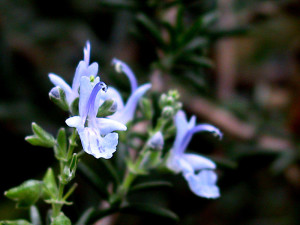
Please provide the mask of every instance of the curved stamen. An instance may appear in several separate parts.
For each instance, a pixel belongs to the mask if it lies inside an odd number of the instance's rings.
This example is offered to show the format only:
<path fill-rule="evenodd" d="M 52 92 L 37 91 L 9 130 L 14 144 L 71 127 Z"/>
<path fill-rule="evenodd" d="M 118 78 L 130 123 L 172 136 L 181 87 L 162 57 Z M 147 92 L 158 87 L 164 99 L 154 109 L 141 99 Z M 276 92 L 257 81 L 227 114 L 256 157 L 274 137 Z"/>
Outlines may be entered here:
<path fill-rule="evenodd" d="M 131 85 L 131 89 L 132 93 L 136 90 L 138 85 L 137 82 L 136 78 L 134 74 L 127 64 L 126 64 L 120 60 L 119 60 L 115 58 L 112 61 L 112 63 L 115 67 L 116 71 L 120 73 L 123 72 L 124 72 L 126 76 L 127 76 L 129 80 Z"/>
<path fill-rule="evenodd" d="M 99 91 L 102 90 L 106 92 L 107 90 L 107 85 L 103 82 L 98 82 L 94 87 L 91 93 L 86 107 L 87 107 L 86 114 L 88 114 L 83 116 L 86 117 L 88 115 L 92 117 L 96 117 L 96 112 L 94 108 L 95 108 L 94 106 L 96 97 Z"/>
<path fill-rule="evenodd" d="M 211 125 L 207 124 L 200 124 L 187 131 L 183 138 L 179 148 L 178 151 L 178 153 L 183 153 L 184 151 L 187 147 L 189 143 L 190 142 L 193 135 L 198 132 L 210 132 L 214 134 L 212 135 L 219 137 L 221 140 L 223 135 L 219 129 Z"/>

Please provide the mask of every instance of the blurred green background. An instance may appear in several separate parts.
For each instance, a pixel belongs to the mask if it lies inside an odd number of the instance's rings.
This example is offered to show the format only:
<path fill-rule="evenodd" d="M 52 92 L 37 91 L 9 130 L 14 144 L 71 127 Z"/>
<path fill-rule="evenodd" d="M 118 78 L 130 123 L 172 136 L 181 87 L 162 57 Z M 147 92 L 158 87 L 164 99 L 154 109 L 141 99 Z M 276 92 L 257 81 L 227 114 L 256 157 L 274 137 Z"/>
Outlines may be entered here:
<path fill-rule="evenodd" d="M 300 224 L 300 177 L 299 156 L 300 140 L 300 2 L 296 0 L 269 1 L 257 0 L 185 0 L 50 0 L 0 0 L 0 117 L 2 152 L 0 165 L 1 177 L 0 193 L 30 178 L 40 178 L 55 161 L 52 152 L 47 149 L 31 146 L 23 140 L 30 132 L 30 125 L 33 120 L 54 134 L 68 115 L 61 112 L 48 98 L 48 93 L 52 86 L 48 79 L 48 73 L 53 72 L 62 76 L 66 81 L 71 82 L 77 63 L 83 57 L 82 49 L 88 39 L 92 43 L 91 60 L 99 62 L 101 79 L 106 83 L 118 87 L 126 96 L 130 89 L 127 79 L 114 73 L 111 64 L 113 56 L 129 64 L 138 77 L 139 83 L 151 81 L 155 92 L 161 93 L 169 89 L 179 89 L 185 109 L 189 115 L 196 114 L 199 122 L 208 122 L 220 128 L 224 134 L 224 139 L 220 142 L 206 134 L 196 135 L 189 146 L 190 150 L 209 156 L 218 163 L 219 182 L 222 198 L 215 200 L 202 199 L 192 194 L 180 176 L 167 177 L 176 183 L 173 188 L 140 193 L 132 197 L 142 201 L 148 201 L 167 206 L 182 218 L 178 223 L 149 215 L 121 213 L 100 224 L 153 224 L 156 220 L 169 224 L 204 224 L 289 225 Z M 77 181 L 79 186 L 74 195 L 75 205 L 65 209 L 66 213 L 74 222 L 89 203 L 101 207 L 101 198 L 78 173 Z M 11 219 L 29 216 L 26 210 L 14 210 L 14 203 L 1 196 L 0 201 L 0 219 Z M 97 160 L 89 159 L 100 174 L 102 169 L 97 167 Z"/>

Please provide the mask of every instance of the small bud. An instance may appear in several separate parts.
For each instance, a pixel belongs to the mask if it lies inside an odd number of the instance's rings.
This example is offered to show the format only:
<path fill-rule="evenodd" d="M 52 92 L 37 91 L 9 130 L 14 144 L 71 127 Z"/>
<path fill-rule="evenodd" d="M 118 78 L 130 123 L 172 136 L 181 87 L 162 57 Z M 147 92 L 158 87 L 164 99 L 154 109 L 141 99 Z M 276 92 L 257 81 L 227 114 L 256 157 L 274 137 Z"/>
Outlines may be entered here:
<path fill-rule="evenodd" d="M 148 143 L 148 145 L 151 149 L 156 150 L 162 151 L 161 150 L 163 149 L 164 143 L 164 138 L 161 132 L 159 131 L 160 132 L 156 132 L 151 138 Z"/>
<path fill-rule="evenodd" d="M 168 106 L 167 106 L 163 108 L 162 115 L 164 118 L 169 118 L 174 116 L 175 112 L 176 111 L 172 108 L 174 107 Z"/>
<path fill-rule="evenodd" d="M 62 109 L 65 111 L 68 111 L 69 109 L 68 102 L 67 104 L 65 93 L 60 87 L 55 87 L 50 90 L 49 95 L 50 100 L 60 107 Z"/>
<path fill-rule="evenodd" d="M 123 69 L 122 71 L 122 64 L 118 62 L 115 64 L 115 69 L 118 73 L 122 73 Z"/>

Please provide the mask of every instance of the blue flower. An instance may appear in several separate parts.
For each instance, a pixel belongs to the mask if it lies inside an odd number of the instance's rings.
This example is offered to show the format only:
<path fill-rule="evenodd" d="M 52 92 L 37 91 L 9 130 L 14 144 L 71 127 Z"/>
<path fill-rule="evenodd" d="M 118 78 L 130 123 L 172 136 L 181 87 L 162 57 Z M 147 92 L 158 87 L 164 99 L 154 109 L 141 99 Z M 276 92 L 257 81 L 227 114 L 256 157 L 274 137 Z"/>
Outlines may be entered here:
<path fill-rule="evenodd" d="M 74 100 L 78 97 L 79 97 L 78 89 L 80 84 L 80 78 L 84 76 L 88 77 L 92 76 L 96 76 L 98 72 L 98 64 L 95 62 L 90 65 L 89 63 L 90 61 L 90 44 L 88 41 L 85 48 L 84 49 L 84 59 L 80 61 L 76 69 L 75 74 L 73 80 L 72 87 L 71 87 L 59 76 L 53 73 L 50 73 L 49 76 L 50 81 L 56 86 L 57 86 L 64 90 L 64 91 L 66 95 L 66 99 L 69 105 L 70 106 Z"/>
<path fill-rule="evenodd" d="M 129 78 L 131 86 L 131 94 L 125 105 L 124 104 L 123 100 L 119 92 L 115 89 L 111 87 L 108 88 L 107 92 L 106 99 L 113 99 L 117 105 L 117 109 L 115 113 L 107 118 L 113 119 L 122 123 L 125 124 L 133 119 L 138 102 L 141 97 L 151 88 L 151 84 L 147 83 L 138 87 L 136 78 L 131 69 L 123 62 L 117 59 L 113 59 L 113 61 L 112 62 L 118 72 L 124 72 L 127 77 Z"/>
<path fill-rule="evenodd" d="M 177 131 L 175 141 L 173 147 L 170 152 L 169 158 L 167 160 L 167 167 L 176 173 L 182 173 L 184 177 L 187 181 L 190 188 L 193 193 L 199 196 L 207 198 L 218 198 L 220 195 L 219 189 L 216 184 L 217 176 L 213 170 L 217 168 L 214 162 L 206 158 L 196 154 L 185 153 L 185 149 L 186 149 L 194 133 L 205 131 L 211 132 L 216 135 L 222 138 L 222 133 L 218 129 L 211 125 L 205 124 L 196 125 L 196 118 L 194 115 L 188 122 L 185 114 L 183 111 L 179 111 L 175 117 L 175 123 Z"/>
<path fill-rule="evenodd" d="M 105 118 L 98 118 L 96 117 L 100 103 L 100 100 L 104 98 L 105 92 L 107 87 L 103 82 L 99 82 L 99 78 L 92 82 L 90 80 L 87 76 L 82 76 L 80 82 L 79 109 L 79 116 L 74 116 L 66 120 L 67 125 L 71 127 L 76 127 L 81 140 L 82 145 L 85 152 L 92 155 L 96 158 L 103 158 L 107 159 L 111 158 L 116 149 L 118 142 L 118 133 L 111 133 L 117 130 L 124 131 L 127 129 L 126 126 L 121 123 L 111 119 Z"/>

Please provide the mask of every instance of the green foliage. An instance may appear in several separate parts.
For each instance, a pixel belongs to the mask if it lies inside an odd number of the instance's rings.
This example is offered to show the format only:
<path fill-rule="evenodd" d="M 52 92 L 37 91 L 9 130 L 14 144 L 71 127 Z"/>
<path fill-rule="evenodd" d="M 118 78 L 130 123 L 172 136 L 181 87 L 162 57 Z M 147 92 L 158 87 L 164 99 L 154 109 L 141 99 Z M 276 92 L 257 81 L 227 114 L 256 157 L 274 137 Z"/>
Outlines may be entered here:
<path fill-rule="evenodd" d="M 28 142 L 33 145 L 45 147 L 50 148 L 54 146 L 55 144 L 55 139 L 51 134 L 47 132 L 42 128 L 35 123 L 33 121 L 32 126 L 32 130 L 34 134 L 35 135 L 28 136 L 24 139 Z"/>
<path fill-rule="evenodd" d="M 17 202 L 17 207 L 24 208 L 30 207 L 30 206 L 35 204 L 38 200 L 40 197 L 42 193 L 42 191 L 43 183 L 37 180 L 29 180 L 16 187 L 12 188 L 5 192 L 5 196 Z"/>
<path fill-rule="evenodd" d="M 44 198 L 47 199 L 55 198 L 58 191 L 58 188 L 56 182 L 54 173 L 52 169 L 53 168 L 49 168 L 46 173 L 44 177 L 43 176 L 43 181 L 44 187 L 43 185 L 44 191 Z"/>
<path fill-rule="evenodd" d="M 71 225 L 71 222 L 69 218 L 67 217 L 62 213 L 59 213 L 61 214 L 54 218 L 54 219 L 51 224 L 52 225 Z"/>
<path fill-rule="evenodd" d="M 0 221 L 0 225 L 34 225 L 25 220 L 14 220 L 8 221 L 8 220 L 6 221 Z"/>

